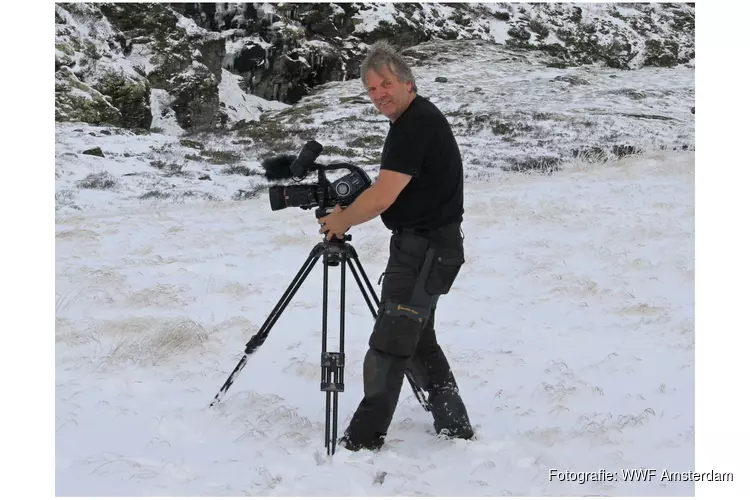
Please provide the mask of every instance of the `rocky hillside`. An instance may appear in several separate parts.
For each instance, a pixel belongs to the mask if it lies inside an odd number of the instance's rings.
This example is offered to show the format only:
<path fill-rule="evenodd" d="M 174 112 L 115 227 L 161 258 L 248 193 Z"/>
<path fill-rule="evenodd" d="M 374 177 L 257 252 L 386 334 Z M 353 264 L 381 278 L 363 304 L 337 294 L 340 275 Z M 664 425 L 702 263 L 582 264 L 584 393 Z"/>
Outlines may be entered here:
<path fill-rule="evenodd" d="M 633 72 L 593 65 L 563 68 L 549 67 L 554 60 L 548 53 L 515 49 L 485 41 L 432 40 L 403 51 L 413 63 L 421 95 L 435 103 L 448 118 L 461 149 L 467 182 L 485 182 L 489 177 L 537 173 L 552 174 L 572 163 L 583 169 L 596 168 L 597 162 L 643 152 L 653 154 L 695 149 L 695 70 L 689 67 L 647 67 Z M 314 139 L 325 146 L 319 160 L 324 163 L 344 161 L 363 167 L 373 178 L 378 174 L 380 154 L 389 123 L 368 100 L 358 79 L 319 85 L 297 103 L 261 113 L 258 121 L 237 122 L 223 133 L 199 132 L 181 135 L 168 130 L 179 128 L 174 117 L 161 119 L 161 125 L 173 124 L 165 132 L 139 135 L 129 130 L 76 123 L 59 123 L 56 128 L 56 203 L 59 210 L 89 210 L 91 205 L 133 203 L 182 203 L 192 200 L 240 200 L 264 193 L 271 182 L 262 176 L 261 160 L 273 154 L 297 154 L 306 141 Z M 224 69 L 218 96 L 238 110 L 247 95 L 237 86 L 224 85 L 235 76 Z"/>
<path fill-rule="evenodd" d="M 545 66 L 562 69 L 590 64 L 625 70 L 653 67 L 691 66 L 694 58 L 694 4 L 443 4 L 421 3 L 365 4 L 228 4 L 224 3 L 184 4 L 60 4 L 55 5 L 56 37 L 55 44 L 56 120 L 116 126 L 141 131 L 158 128 L 165 119 L 176 121 L 181 132 L 231 129 L 257 119 L 262 111 L 275 107 L 266 101 L 293 105 L 323 83 L 358 79 L 358 65 L 370 42 L 385 37 L 403 49 L 430 41 L 480 40 L 522 52 L 539 53 Z M 239 101 L 229 102 L 222 98 L 222 86 L 238 86 L 245 92 Z"/>

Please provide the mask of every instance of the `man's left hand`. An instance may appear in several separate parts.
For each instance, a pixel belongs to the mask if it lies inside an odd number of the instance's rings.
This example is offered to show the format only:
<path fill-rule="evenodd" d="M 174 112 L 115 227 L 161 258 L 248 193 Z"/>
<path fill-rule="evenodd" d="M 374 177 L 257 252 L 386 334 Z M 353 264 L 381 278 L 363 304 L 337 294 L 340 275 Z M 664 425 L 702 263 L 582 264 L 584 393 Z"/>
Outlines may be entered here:
<path fill-rule="evenodd" d="M 322 225 L 318 233 L 326 234 L 326 239 L 330 240 L 334 235 L 340 239 L 343 239 L 345 232 L 349 229 L 343 220 L 343 216 L 341 214 L 344 210 L 338 205 L 336 205 L 330 214 L 317 220 Z"/>

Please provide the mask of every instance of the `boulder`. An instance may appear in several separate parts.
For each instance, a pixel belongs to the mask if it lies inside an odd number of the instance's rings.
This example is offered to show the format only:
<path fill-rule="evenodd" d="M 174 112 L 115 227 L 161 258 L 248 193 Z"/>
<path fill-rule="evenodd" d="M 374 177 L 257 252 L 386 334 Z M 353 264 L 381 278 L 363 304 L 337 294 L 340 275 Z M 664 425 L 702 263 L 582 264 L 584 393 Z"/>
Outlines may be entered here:
<path fill-rule="evenodd" d="M 99 147 L 95 147 L 83 151 L 82 154 L 87 155 L 98 156 L 104 158 L 103 150 Z"/>
<path fill-rule="evenodd" d="M 221 116 L 219 112 L 218 79 L 207 66 L 201 63 L 194 62 L 189 69 L 173 77 L 169 83 L 169 90 L 174 99 L 172 104 L 178 124 L 186 131 L 193 132 L 210 129 L 220 125 Z"/>
<path fill-rule="evenodd" d="M 97 125 L 102 124 L 121 126 L 123 119 L 122 113 L 100 92 L 80 80 L 74 72 L 68 67 L 63 67 L 55 74 L 55 121 L 69 121 L 84 122 Z"/>

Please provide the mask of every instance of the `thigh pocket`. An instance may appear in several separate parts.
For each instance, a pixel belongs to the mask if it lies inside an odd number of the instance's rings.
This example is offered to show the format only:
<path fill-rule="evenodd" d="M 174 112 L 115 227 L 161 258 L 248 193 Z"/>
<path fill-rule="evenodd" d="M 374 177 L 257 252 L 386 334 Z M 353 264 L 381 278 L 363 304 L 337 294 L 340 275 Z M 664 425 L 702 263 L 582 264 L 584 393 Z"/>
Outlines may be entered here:
<path fill-rule="evenodd" d="M 411 357 L 414 353 L 419 340 L 420 333 L 426 323 L 428 311 L 411 305 L 393 302 L 387 302 L 378 314 L 369 343 L 369 347 L 394 355 L 404 357 Z"/>
<path fill-rule="evenodd" d="M 429 273 L 426 280 L 425 287 L 426 292 L 431 295 L 443 295 L 449 292 L 462 266 L 465 262 L 463 248 L 455 248 L 453 249 L 439 249 L 436 253 Z"/>

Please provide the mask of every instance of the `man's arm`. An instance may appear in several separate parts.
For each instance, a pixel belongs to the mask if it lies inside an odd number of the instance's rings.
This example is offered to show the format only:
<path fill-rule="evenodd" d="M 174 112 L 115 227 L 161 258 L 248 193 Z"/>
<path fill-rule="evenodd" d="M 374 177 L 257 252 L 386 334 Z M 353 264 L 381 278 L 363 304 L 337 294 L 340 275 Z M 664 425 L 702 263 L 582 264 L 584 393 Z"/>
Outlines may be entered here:
<path fill-rule="evenodd" d="M 358 197 L 351 205 L 341 212 L 342 221 L 346 227 L 351 227 L 368 221 L 378 216 L 390 207 L 411 179 L 410 175 L 388 170 L 381 170 L 375 183 Z"/>

